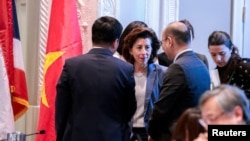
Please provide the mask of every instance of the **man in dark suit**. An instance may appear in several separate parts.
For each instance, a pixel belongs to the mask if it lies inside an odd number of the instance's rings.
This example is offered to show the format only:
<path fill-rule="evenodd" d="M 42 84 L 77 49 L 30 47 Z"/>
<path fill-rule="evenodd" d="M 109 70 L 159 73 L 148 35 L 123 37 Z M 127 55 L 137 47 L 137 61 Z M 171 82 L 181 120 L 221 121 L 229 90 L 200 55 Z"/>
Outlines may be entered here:
<path fill-rule="evenodd" d="M 181 22 L 174 22 L 169 24 L 163 32 L 162 37 L 162 47 L 164 51 L 167 55 L 170 60 L 173 60 L 173 64 L 170 65 L 164 77 L 163 84 L 160 92 L 160 96 L 158 101 L 156 101 L 153 112 L 149 121 L 149 126 L 148 131 L 150 136 L 149 139 L 156 141 L 170 141 L 171 137 L 171 134 L 175 127 L 175 123 L 183 112 L 185 110 L 190 107 L 194 107 L 198 105 L 199 98 L 205 91 L 210 89 L 210 78 L 209 74 L 208 69 L 202 61 L 198 58 L 190 47 L 191 37 L 190 32 L 185 24 Z"/>
<path fill-rule="evenodd" d="M 55 115 L 56 123 L 57 141 L 129 141 L 129 128 L 128 124 L 132 117 L 136 109 L 135 86 L 135 82 L 133 73 L 134 71 L 132 65 L 112 56 L 116 50 L 119 42 L 119 38 L 122 31 L 122 26 L 119 21 L 114 18 L 108 16 L 104 16 L 97 19 L 92 26 L 92 38 L 93 48 L 88 53 L 66 60 L 62 73 L 57 85 L 56 108 Z"/>
<path fill-rule="evenodd" d="M 159 53 L 157 56 L 158 62 L 160 65 L 167 66 L 167 67 L 173 63 L 173 60 L 169 60 L 165 52 L 161 52 L 163 53 Z M 185 24 L 188 28 L 188 29 L 191 33 L 192 40 L 193 40 L 195 36 L 194 35 L 194 29 L 192 25 L 187 19 L 183 19 L 183 20 L 178 21 L 181 22 Z M 209 68 L 208 61 L 205 55 L 195 52 L 195 53 L 199 59 L 200 58 L 203 61 L 205 65 Z"/>

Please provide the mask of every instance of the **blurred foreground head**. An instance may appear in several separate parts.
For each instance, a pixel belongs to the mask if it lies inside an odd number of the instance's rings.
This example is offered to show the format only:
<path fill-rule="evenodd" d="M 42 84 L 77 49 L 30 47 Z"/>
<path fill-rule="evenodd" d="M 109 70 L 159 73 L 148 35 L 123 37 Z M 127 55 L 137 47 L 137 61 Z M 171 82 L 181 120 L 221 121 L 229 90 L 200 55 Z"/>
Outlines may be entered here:
<path fill-rule="evenodd" d="M 224 84 L 219 86 L 212 90 L 205 92 L 201 97 L 200 102 L 200 106 L 202 114 L 202 119 L 208 124 L 245 124 L 249 123 L 250 116 L 249 105 L 249 101 L 246 96 L 243 90 L 235 86 L 227 85 L 228 84 Z"/>

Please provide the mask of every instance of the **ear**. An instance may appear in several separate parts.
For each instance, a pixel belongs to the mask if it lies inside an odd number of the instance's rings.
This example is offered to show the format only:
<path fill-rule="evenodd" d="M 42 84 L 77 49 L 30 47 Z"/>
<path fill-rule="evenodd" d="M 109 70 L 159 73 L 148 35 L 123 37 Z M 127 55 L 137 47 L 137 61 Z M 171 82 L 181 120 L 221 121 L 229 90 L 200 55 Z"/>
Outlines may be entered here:
<path fill-rule="evenodd" d="M 172 37 L 168 36 L 166 41 L 171 48 L 173 47 L 174 41 Z"/>
<path fill-rule="evenodd" d="M 131 56 L 133 55 L 132 48 L 129 48 L 129 52 Z"/>
<path fill-rule="evenodd" d="M 243 110 L 240 106 L 236 106 L 233 111 L 234 111 L 235 119 L 236 117 L 237 121 L 241 122 L 245 119 L 243 119 L 244 113 L 243 115 Z"/>
<path fill-rule="evenodd" d="M 119 42 L 118 38 L 116 39 L 112 42 L 111 49 L 111 50 L 113 53 L 117 50 L 119 43 Z"/>

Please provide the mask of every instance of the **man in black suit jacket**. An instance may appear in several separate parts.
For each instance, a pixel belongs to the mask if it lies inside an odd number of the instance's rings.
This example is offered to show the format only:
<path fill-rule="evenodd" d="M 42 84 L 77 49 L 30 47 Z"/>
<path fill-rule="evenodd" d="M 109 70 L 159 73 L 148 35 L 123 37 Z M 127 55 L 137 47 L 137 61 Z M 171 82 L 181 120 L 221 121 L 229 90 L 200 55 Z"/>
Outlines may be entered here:
<path fill-rule="evenodd" d="M 92 27 L 92 38 L 93 48 L 86 54 L 82 55 L 66 60 L 65 64 L 56 88 L 57 89 L 55 119 L 56 125 L 57 141 L 129 141 L 129 128 L 128 124 L 132 117 L 136 109 L 135 86 L 135 82 L 133 73 L 134 71 L 132 65 L 112 56 L 116 50 L 118 45 L 120 35 L 122 31 L 122 26 L 119 21 L 114 18 L 107 16 L 97 18 Z"/>
<path fill-rule="evenodd" d="M 149 121 L 149 125 L 148 130 L 150 136 L 148 140 L 161 141 L 170 141 L 171 137 L 171 133 L 174 129 L 175 123 L 183 112 L 185 110 L 190 107 L 194 107 L 198 105 L 199 98 L 205 91 L 210 89 L 210 78 L 209 74 L 208 69 L 202 61 L 198 58 L 190 47 L 191 37 L 190 32 L 185 24 L 178 22 L 174 22 L 169 24 L 162 34 L 162 46 L 164 51 L 167 55 L 170 60 L 173 60 L 173 64 L 170 65 L 164 77 L 163 84 L 160 93 L 159 100 L 155 104 L 153 112 Z"/>
<path fill-rule="evenodd" d="M 173 63 L 173 60 L 169 60 L 165 52 L 163 52 L 157 55 L 158 62 L 160 65 L 167 66 L 167 67 Z M 178 21 L 184 23 L 187 27 L 191 34 L 192 40 L 193 40 L 195 36 L 194 35 L 194 29 L 192 25 L 187 19 L 183 19 L 183 20 Z M 203 61 L 208 68 L 209 68 L 208 61 L 205 55 L 195 52 L 195 53 L 199 59 L 200 58 Z"/>

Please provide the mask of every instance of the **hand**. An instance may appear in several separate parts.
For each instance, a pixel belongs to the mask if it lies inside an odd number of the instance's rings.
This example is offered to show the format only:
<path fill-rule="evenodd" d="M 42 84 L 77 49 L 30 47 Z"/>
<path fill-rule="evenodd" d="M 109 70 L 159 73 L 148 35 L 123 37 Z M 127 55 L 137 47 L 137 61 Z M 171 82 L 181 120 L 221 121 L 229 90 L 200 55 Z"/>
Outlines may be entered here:
<path fill-rule="evenodd" d="M 208 141 L 208 136 L 207 132 L 203 133 L 200 133 L 198 137 L 195 139 L 193 140 L 196 141 Z"/>

